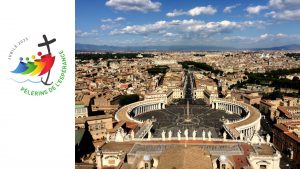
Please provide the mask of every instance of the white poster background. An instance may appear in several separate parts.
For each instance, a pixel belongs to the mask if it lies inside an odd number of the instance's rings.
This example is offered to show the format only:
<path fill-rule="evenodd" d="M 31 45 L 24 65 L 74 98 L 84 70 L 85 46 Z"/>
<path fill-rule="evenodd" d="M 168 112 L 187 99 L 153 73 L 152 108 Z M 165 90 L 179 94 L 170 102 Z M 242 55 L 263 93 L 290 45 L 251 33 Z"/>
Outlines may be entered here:
<path fill-rule="evenodd" d="M 0 56 L 1 60 L 0 65 L 0 94 L 1 100 L 0 121 L 0 168 L 7 169 L 13 168 L 16 169 L 42 169 L 46 168 L 53 169 L 63 169 L 74 168 L 74 92 L 75 84 L 74 80 L 75 54 L 75 0 L 8 0 L 0 2 Z M 46 34 L 48 38 L 56 38 L 57 41 L 53 44 L 55 50 L 63 50 L 66 56 L 67 62 L 67 73 L 62 85 L 53 92 L 45 96 L 30 96 L 20 92 L 20 84 L 7 79 L 9 63 L 8 56 L 15 43 L 28 36 L 41 37 L 40 42 L 43 42 L 42 35 Z M 57 53 L 56 59 L 61 59 Z"/>

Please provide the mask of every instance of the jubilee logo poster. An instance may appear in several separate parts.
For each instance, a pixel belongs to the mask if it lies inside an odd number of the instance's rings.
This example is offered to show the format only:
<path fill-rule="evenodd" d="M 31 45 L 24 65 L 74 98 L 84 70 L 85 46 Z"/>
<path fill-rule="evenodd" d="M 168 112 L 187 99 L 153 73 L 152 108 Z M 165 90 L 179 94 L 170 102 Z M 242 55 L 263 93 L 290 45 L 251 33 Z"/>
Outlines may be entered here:
<path fill-rule="evenodd" d="M 18 84 L 20 92 L 27 95 L 34 96 L 42 96 L 47 95 L 56 91 L 60 87 L 64 80 L 67 72 L 67 62 L 65 54 L 63 50 L 57 45 L 56 45 L 59 40 L 54 37 L 48 37 L 44 34 L 45 35 L 26 37 L 22 38 L 14 44 L 13 44 L 8 56 L 8 80 Z"/>

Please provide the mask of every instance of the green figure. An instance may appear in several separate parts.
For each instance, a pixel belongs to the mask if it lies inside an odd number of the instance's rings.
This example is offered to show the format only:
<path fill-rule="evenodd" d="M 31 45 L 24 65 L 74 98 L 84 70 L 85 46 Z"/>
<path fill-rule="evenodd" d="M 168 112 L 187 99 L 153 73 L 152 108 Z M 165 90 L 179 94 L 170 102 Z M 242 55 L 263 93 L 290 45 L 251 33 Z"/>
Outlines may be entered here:
<path fill-rule="evenodd" d="M 26 59 L 27 62 L 26 65 L 28 68 L 27 70 L 21 73 L 21 74 L 25 75 L 30 73 L 34 71 L 36 68 L 38 66 L 33 63 L 35 62 L 30 62 L 28 56 Z M 34 56 L 31 57 L 34 59 Z"/>

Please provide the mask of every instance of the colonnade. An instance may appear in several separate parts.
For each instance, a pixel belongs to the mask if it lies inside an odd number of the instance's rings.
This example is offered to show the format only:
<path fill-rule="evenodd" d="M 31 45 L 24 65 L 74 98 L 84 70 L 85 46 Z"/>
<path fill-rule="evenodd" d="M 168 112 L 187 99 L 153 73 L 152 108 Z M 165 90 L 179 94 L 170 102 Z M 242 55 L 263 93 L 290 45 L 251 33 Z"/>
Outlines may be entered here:
<path fill-rule="evenodd" d="M 140 101 L 126 105 L 120 108 L 115 114 L 115 119 L 118 121 L 124 121 L 128 122 L 143 123 L 133 118 L 136 116 L 143 113 L 155 110 L 165 109 L 165 102 L 162 100 L 156 100 L 152 99 L 154 100 L 148 100 Z M 129 113 L 133 112 L 133 117 L 130 117 Z"/>
<path fill-rule="evenodd" d="M 238 105 L 229 103 L 219 102 L 215 102 L 213 103 L 212 104 L 212 108 L 214 109 L 225 110 L 226 112 L 233 113 L 240 115 L 242 114 L 243 109 Z"/>
<path fill-rule="evenodd" d="M 132 112 L 133 111 L 135 116 L 136 116 L 143 113 L 155 110 L 165 109 L 165 104 L 163 103 L 153 103 L 155 104 L 150 104 L 140 105 L 134 108 L 133 108 Z"/>
<path fill-rule="evenodd" d="M 253 135 L 255 132 L 255 126 L 250 126 L 252 127 L 248 127 L 244 129 L 240 129 L 239 131 L 245 136 L 248 137 L 254 136 Z"/>
<path fill-rule="evenodd" d="M 250 105 L 244 103 L 226 99 L 217 98 L 212 101 L 212 108 L 226 111 L 228 113 L 234 113 L 242 116 L 242 112 L 246 114 L 246 116 L 241 118 L 241 119 L 233 121 L 229 121 L 225 123 L 224 122 L 224 127 L 229 134 L 235 139 L 242 137 L 247 138 L 251 138 L 254 134 L 254 133 L 259 131 L 260 127 L 260 123 L 261 115 L 259 111 L 255 108 Z"/>

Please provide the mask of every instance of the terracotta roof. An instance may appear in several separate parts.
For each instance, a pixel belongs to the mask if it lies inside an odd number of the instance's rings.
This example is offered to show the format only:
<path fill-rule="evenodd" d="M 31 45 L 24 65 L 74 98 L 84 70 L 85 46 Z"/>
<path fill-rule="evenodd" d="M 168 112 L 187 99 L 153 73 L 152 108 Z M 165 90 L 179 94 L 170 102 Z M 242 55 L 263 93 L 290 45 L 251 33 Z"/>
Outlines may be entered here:
<path fill-rule="evenodd" d="M 246 95 L 242 95 L 245 97 L 249 99 L 253 99 L 260 98 L 262 97 L 258 95 L 259 96 Z"/>
<path fill-rule="evenodd" d="M 87 117 L 79 118 L 75 118 L 75 123 L 77 124 L 81 124 L 87 122 L 85 121 L 89 121 L 103 119 L 113 118 L 114 117 L 110 114 L 108 114 L 106 115 L 91 116 Z"/>
<path fill-rule="evenodd" d="M 272 156 L 276 151 L 273 147 L 267 144 L 263 144 L 259 145 L 252 145 L 253 149 L 254 147 L 255 152 L 256 152 L 260 155 L 265 155 Z"/>
<path fill-rule="evenodd" d="M 135 143 L 131 142 L 110 142 L 106 144 L 102 147 L 102 151 L 104 152 L 107 151 L 112 152 L 116 152 L 123 151 L 127 153 L 130 151 Z"/>
<path fill-rule="evenodd" d="M 269 106 L 275 106 L 275 105 L 269 102 L 266 101 L 268 100 L 261 100 L 260 102 Z"/>
<path fill-rule="evenodd" d="M 300 137 L 296 136 L 293 132 L 288 132 L 290 133 L 284 133 L 287 135 L 291 138 L 298 142 L 300 142 Z"/>
<path fill-rule="evenodd" d="M 235 168 L 245 168 L 246 166 L 250 166 L 249 162 L 248 164 L 247 156 L 243 155 L 236 155 L 232 157 L 233 159 Z"/>
<path fill-rule="evenodd" d="M 274 124 L 274 128 L 275 127 L 279 129 L 284 132 L 287 132 L 288 131 L 287 127 L 283 124 Z"/>
<path fill-rule="evenodd" d="M 179 169 L 213 169 L 211 159 L 209 152 L 200 148 L 196 147 L 177 147 L 175 148 L 171 148 L 166 150 L 161 154 L 158 166 L 157 168 L 160 169 L 170 169 L 174 168 Z"/>
<path fill-rule="evenodd" d="M 89 95 L 84 95 L 81 101 L 85 106 L 89 106 L 90 100 L 91 100 L 91 96 Z"/>
<path fill-rule="evenodd" d="M 138 125 L 137 123 L 131 122 L 126 122 L 126 127 L 131 129 L 135 129 Z"/>
<path fill-rule="evenodd" d="M 296 136 L 295 132 L 294 134 L 293 131 L 289 131 L 287 125 L 292 124 L 293 126 L 293 122 L 289 122 L 291 123 L 281 124 L 283 123 L 277 124 L 275 124 L 274 127 L 276 127 L 276 128 L 281 130 L 285 134 L 294 140 L 298 142 L 300 142 L 300 137 Z M 298 124 L 296 121 L 296 125 Z M 293 127 L 292 125 L 291 128 Z"/>
<path fill-rule="evenodd" d="M 292 116 L 292 114 L 283 106 L 278 106 L 278 108 L 277 108 L 280 112 L 284 113 L 285 116 L 289 118 L 293 117 Z"/>

